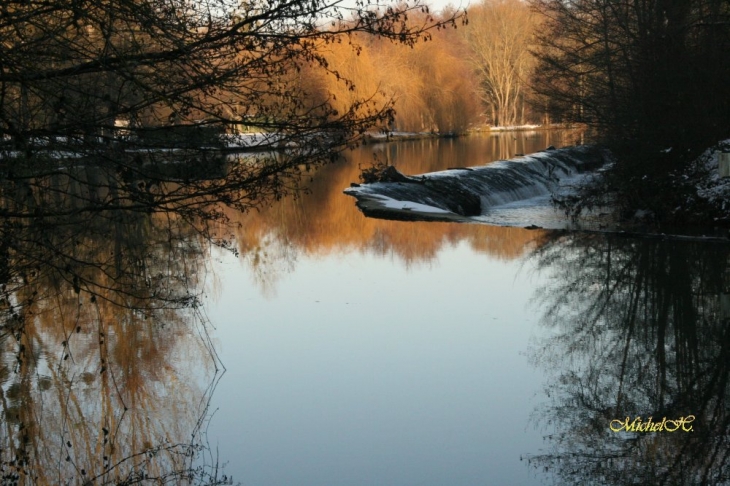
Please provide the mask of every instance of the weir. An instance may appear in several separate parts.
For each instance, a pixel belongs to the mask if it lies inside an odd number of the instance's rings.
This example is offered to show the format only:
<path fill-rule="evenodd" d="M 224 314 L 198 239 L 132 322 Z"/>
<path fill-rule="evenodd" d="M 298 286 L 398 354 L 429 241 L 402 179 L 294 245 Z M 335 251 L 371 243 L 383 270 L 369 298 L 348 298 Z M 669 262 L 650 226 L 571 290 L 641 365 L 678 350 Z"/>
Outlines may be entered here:
<path fill-rule="evenodd" d="M 458 221 L 485 214 L 493 208 L 518 201 L 549 195 L 559 190 L 569 180 L 581 174 L 596 170 L 608 161 L 608 156 L 603 150 L 594 146 L 577 146 L 560 149 L 550 149 L 510 160 L 494 162 L 484 166 L 451 169 L 414 176 L 406 176 L 389 167 L 382 171 L 379 181 L 365 184 L 355 184 L 344 190 L 345 194 L 355 197 L 359 208 L 368 216 L 388 219 L 411 220 L 445 220 Z"/>

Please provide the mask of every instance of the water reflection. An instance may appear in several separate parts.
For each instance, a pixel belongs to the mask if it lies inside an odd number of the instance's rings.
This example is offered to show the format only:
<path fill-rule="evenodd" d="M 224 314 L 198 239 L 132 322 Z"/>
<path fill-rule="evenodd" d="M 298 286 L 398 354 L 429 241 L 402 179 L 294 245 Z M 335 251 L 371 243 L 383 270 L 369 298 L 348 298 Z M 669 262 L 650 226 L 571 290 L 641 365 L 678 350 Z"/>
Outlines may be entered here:
<path fill-rule="evenodd" d="M 442 170 L 452 167 L 466 167 L 486 164 L 495 160 L 507 160 L 519 155 L 529 154 L 543 150 L 550 146 L 559 147 L 583 143 L 583 132 L 576 130 L 542 130 L 540 131 L 502 132 L 478 134 L 464 138 L 446 139 L 427 139 L 409 142 L 372 144 L 365 146 L 366 151 L 374 152 L 379 160 L 394 165 L 404 174 L 417 174 Z"/>
<path fill-rule="evenodd" d="M 428 223 L 408 224 L 364 218 L 341 191 L 358 178 L 359 168 L 370 164 L 374 157 L 388 157 L 402 172 L 415 173 L 476 164 L 558 144 L 547 131 L 538 136 L 509 134 L 464 140 L 431 140 L 366 146 L 347 155 L 347 160 L 320 169 L 308 185 L 309 195 L 282 198 L 268 208 L 242 213 L 210 204 L 200 211 L 177 198 L 175 184 L 116 173 L 115 167 L 77 167 L 48 171 L 43 178 L 27 174 L 3 180 L 0 192 L 0 318 L 0 470 L 8 479 L 40 484 L 96 482 L 130 484 L 145 478 L 214 484 L 223 481 L 212 463 L 201 460 L 207 406 L 220 375 L 215 352 L 205 331 L 206 320 L 199 300 L 209 264 L 209 235 L 226 245 L 229 241 L 251 267 L 257 284 L 273 294 L 279 276 L 295 269 L 300 257 L 358 253 L 399 259 L 409 267 L 436 261 L 442 249 L 465 241 L 473 251 L 509 261 L 541 246 L 546 233 L 515 228 Z M 233 225 L 223 224 L 217 215 L 225 214 Z M 175 201 L 174 212 L 162 201 Z M 208 190 L 207 181 L 200 181 L 200 188 Z M 478 291 L 480 281 L 469 287 Z"/>
<path fill-rule="evenodd" d="M 546 392 L 551 401 L 537 414 L 537 421 L 546 427 L 549 451 L 531 458 L 533 464 L 553 471 L 564 484 L 725 484 L 729 479 L 730 429 L 728 398 L 730 391 L 730 282 L 728 278 L 730 253 L 728 244 L 583 235 L 556 235 L 534 254 L 539 266 L 551 272 L 553 282 L 539 293 L 538 298 L 546 307 L 543 322 L 553 333 L 536 347 L 533 356 L 538 366 L 555 372 Z M 691 432 L 612 432 L 608 425 L 613 419 L 672 420 L 694 415 Z"/>
<path fill-rule="evenodd" d="M 522 255 L 543 233 L 516 228 L 499 228 L 490 226 L 440 223 L 404 223 L 365 218 L 354 207 L 352 200 L 342 194 L 342 190 L 359 179 L 360 170 L 371 165 L 375 159 L 386 160 L 404 173 L 415 174 L 446 169 L 450 167 L 482 165 L 498 159 L 510 158 L 521 151 L 526 153 L 542 150 L 547 146 L 574 143 L 579 135 L 572 131 L 560 132 L 541 131 L 534 132 L 504 133 L 458 139 L 434 139 L 367 145 L 346 154 L 344 160 L 320 169 L 306 186 L 307 193 L 298 197 L 286 197 L 270 207 L 242 214 L 230 210 L 227 217 L 239 224 L 233 233 L 239 253 L 247 260 L 263 290 L 272 295 L 279 278 L 293 270 L 302 255 L 316 256 L 354 251 L 398 258 L 410 266 L 432 262 L 443 247 L 465 241 L 476 251 L 502 259 L 512 259 Z"/>
<path fill-rule="evenodd" d="M 90 167 L 53 174 L 43 178 L 4 179 L 0 203 L 5 218 L 0 229 L 0 469 L 4 481 L 35 484 L 129 484 L 143 480 L 218 482 L 216 475 L 199 457 L 202 445 L 200 427 L 219 370 L 208 341 L 200 338 L 205 326 L 197 301 L 206 248 L 194 226 L 173 213 L 94 208 L 94 202 L 107 197 L 110 190 L 123 191 Z"/>

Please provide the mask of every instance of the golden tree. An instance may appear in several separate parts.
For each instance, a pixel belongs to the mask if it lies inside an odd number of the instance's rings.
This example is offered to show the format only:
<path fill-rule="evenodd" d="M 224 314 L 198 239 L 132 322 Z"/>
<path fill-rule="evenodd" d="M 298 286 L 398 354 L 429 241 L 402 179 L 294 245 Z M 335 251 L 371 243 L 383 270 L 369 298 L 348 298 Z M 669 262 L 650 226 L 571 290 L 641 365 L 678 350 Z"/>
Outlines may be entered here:
<path fill-rule="evenodd" d="M 509 126 L 525 123 L 526 99 L 529 82 L 534 63 L 530 50 L 533 46 L 533 40 L 536 18 L 528 5 L 519 0 L 484 0 L 469 11 L 469 27 L 462 30 L 461 34 L 469 47 L 469 59 L 478 79 L 482 98 L 488 107 L 488 118 L 493 126 Z"/>

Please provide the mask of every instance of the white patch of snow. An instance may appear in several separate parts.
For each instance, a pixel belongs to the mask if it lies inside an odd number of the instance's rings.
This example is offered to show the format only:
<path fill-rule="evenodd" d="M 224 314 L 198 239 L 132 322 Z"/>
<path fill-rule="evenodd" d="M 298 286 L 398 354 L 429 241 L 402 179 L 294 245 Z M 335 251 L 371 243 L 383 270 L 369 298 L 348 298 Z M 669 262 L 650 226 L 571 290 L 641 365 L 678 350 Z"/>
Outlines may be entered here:
<path fill-rule="evenodd" d="M 516 131 L 533 130 L 537 129 L 541 127 L 541 125 L 515 125 L 511 126 L 489 126 L 490 131 Z"/>
<path fill-rule="evenodd" d="M 401 201 L 379 194 L 368 194 L 368 199 L 377 200 L 379 204 L 388 209 L 411 211 L 428 214 L 454 214 L 452 212 L 424 204 L 407 201 Z M 358 192 L 356 188 L 349 188 L 344 191 L 350 193 Z"/>
<path fill-rule="evenodd" d="M 718 145 L 707 150 L 697 158 L 696 164 L 700 171 L 706 172 L 706 176 L 696 183 L 696 190 L 699 197 L 707 200 L 712 203 L 717 203 L 722 204 L 726 199 L 730 198 L 730 178 L 721 178 L 719 174 L 719 165 L 717 151 L 726 151 L 730 150 L 730 139 L 718 142 Z"/>

